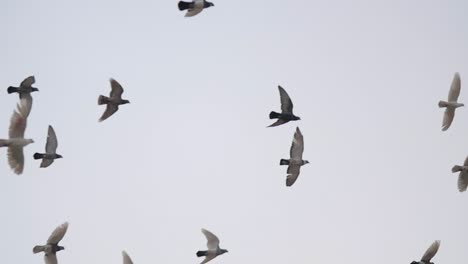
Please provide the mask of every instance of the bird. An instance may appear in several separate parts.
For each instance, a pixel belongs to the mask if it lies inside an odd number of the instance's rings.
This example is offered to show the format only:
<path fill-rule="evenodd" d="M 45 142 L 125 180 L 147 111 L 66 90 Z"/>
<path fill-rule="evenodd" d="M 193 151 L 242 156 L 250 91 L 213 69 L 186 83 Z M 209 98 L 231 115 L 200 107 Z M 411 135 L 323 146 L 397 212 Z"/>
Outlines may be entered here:
<path fill-rule="evenodd" d="M 49 125 L 48 129 L 48 133 L 46 145 L 46 153 L 38 153 L 36 152 L 33 156 L 34 159 L 42 159 L 42 161 L 40 165 L 41 168 L 45 168 L 49 166 L 53 163 L 55 159 L 62 158 L 64 158 L 62 156 L 56 153 L 56 150 L 58 146 L 58 143 L 56 135 L 54 130 L 52 126 Z"/>
<path fill-rule="evenodd" d="M 123 259 L 123 264 L 133 264 L 132 260 L 131 259 L 127 253 L 125 252 L 127 251 L 122 251 Z"/>
<path fill-rule="evenodd" d="M 432 262 L 430 262 L 433 257 L 434 257 L 438 250 L 440 245 L 440 240 L 435 240 L 431 245 L 426 251 L 420 261 L 412 261 L 411 264 L 435 264 Z"/>
<path fill-rule="evenodd" d="M 442 131 L 446 131 L 450 126 L 454 118 L 456 108 L 464 106 L 464 104 L 462 103 L 457 102 L 457 100 L 459 96 L 461 88 L 461 82 L 459 73 L 455 73 L 449 92 L 448 97 L 448 101 L 439 101 L 438 105 L 440 109 L 441 108 L 446 108 L 444 114 L 442 127 Z"/>
<path fill-rule="evenodd" d="M 461 172 L 459 173 L 458 182 L 458 186 L 459 192 L 465 192 L 468 186 L 468 157 L 466 157 L 464 162 L 463 166 L 455 165 L 452 169 L 452 173 Z"/>
<path fill-rule="evenodd" d="M 35 83 L 35 78 L 34 76 L 30 76 L 28 77 L 22 81 L 19 87 L 9 86 L 7 89 L 8 94 L 15 93 L 19 93 L 20 99 L 24 97 L 27 94 L 29 94 L 36 91 L 39 91 L 39 89 L 31 86 Z"/>
<path fill-rule="evenodd" d="M 199 264 L 204 264 L 208 262 L 218 256 L 228 252 L 229 251 L 225 249 L 221 249 L 219 246 L 220 241 L 219 240 L 214 234 L 207 230 L 202 228 L 201 230 L 202 232 L 205 236 L 207 240 L 207 244 L 208 250 L 206 251 L 199 251 L 195 254 L 199 257 L 205 256 L 205 259 Z"/>
<path fill-rule="evenodd" d="M 304 148 L 304 143 L 303 136 L 298 126 L 293 138 L 292 145 L 290 151 L 290 159 L 280 159 L 280 165 L 288 165 L 287 173 L 286 186 L 292 186 L 298 178 L 300 171 L 300 167 L 310 162 L 302 159 Z"/>
<path fill-rule="evenodd" d="M 271 119 L 279 119 L 274 123 L 272 124 L 268 127 L 273 127 L 281 125 L 286 123 L 290 121 L 300 120 L 300 117 L 294 115 L 293 112 L 293 104 L 289 96 L 285 90 L 280 86 L 278 86 L 281 102 L 281 113 L 279 113 L 272 111 L 270 112 L 269 117 Z"/>
<path fill-rule="evenodd" d="M 33 249 L 33 253 L 35 254 L 40 252 L 44 252 L 45 254 L 44 256 L 45 264 L 57 264 L 57 261 L 56 252 L 66 249 L 62 246 L 57 245 L 63 238 L 68 228 L 68 222 L 66 222 L 56 228 L 49 237 L 47 241 L 46 245 L 39 245 L 34 247 Z"/>
<path fill-rule="evenodd" d="M 212 6 L 214 6 L 214 4 L 205 0 L 195 0 L 191 2 L 178 1 L 178 7 L 180 11 L 187 10 L 188 10 L 186 14 L 185 13 L 185 17 L 191 17 L 196 15 L 200 13 L 203 9 L 208 8 Z"/>
<path fill-rule="evenodd" d="M 110 80 L 111 86 L 110 98 L 102 95 L 101 94 L 98 98 L 98 105 L 100 105 L 107 104 L 106 109 L 105 111 L 99 120 L 99 122 L 101 122 L 105 120 L 112 115 L 119 109 L 119 105 L 131 103 L 128 100 L 122 99 L 122 95 L 124 91 L 121 85 L 115 80 L 111 78 Z"/>
<path fill-rule="evenodd" d="M 30 113 L 32 106 L 32 97 L 28 94 L 23 97 L 17 105 L 17 109 L 13 113 L 10 120 L 9 133 L 9 139 L 0 139 L 0 147 L 8 147 L 7 153 L 9 165 L 14 172 L 19 175 L 22 174 L 24 167 L 24 159 L 23 148 L 29 144 L 34 143 L 34 139 L 25 139 L 24 136 L 27 124 L 27 119 Z"/>

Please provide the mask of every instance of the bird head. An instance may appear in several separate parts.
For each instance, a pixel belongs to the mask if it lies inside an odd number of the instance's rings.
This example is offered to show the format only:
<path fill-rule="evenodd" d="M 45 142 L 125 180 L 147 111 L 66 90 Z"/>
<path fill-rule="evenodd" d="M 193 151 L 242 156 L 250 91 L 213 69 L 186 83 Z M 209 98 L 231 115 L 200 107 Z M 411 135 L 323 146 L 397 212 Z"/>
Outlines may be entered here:
<path fill-rule="evenodd" d="M 63 156 L 59 154 L 58 155 L 57 153 L 56 158 L 63 158 Z"/>
<path fill-rule="evenodd" d="M 305 164 L 309 164 L 309 161 L 305 160 L 303 162 L 304 166 Z"/>
<path fill-rule="evenodd" d="M 31 87 L 32 92 L 39 91 L 39 89 L 34 87 Z"/>
<path fill-rule="evenodd" d="M 206 1 L 205 2 L 204 7 L 207 8 L 213 6 L 214 6 L 214 4 L 210 2 Z"/>
<path fill-rule="evenodd" d="M 122 100 L 122 104 L 128 104 L 131 102 L 128 100 Z"/>
<path fill-rule="evenodd" d="M 56 251 L 60 251 L 66 249 L 62 246 L 58 246 Z"/>
<path fill-rule="evenodd" d="M 225 249 L 221 249 L 220 253 L 221 252 L 220 254 L 223 254 L 228 252 L 229 251 Z"/>
<path fill-rule="evenodd" d="M 28 144 L 34 143 L 34 140 L 32 139 L 28 139 L 27 141 L 27 145 Z"/>
<path fill-rule="evenodd" d="M 418 262 L 414 261 L 412 261 L 411 264 L 420 264 Z"/>

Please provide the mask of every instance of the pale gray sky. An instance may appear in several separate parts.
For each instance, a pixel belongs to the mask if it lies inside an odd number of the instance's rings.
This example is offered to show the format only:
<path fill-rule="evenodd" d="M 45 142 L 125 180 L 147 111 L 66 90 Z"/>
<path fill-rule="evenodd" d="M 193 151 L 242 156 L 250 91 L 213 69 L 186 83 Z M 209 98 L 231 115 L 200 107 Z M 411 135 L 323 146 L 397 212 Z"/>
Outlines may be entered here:
<path fill-rule="evenodd" d="M 464 229 L 468 220 L 468 193 L 458 194 L 455 175 L 450 172 L 452 165 L 463 162 L 468 153 L 468 108 L 459 109 L 451 128 L 445 133 L 440 131 L 443 110 L 437 108 L 437 101 L 446 98 L 454 72 L 460 72 L 462 82 L 461 101 L 468 103 L 468 88 L 463 86 L 468 76 L 468 2 L 464 0 L 435 1 L 431 0 L 237 1 L 213 0 L 215 5 L 192 19 L 177 10 L 177 1 L 3 0 L 0 4 L 0 88 L 0 137 L 5 137 L 18 96 L 5 93 L 8 86 L 17 85 L 27 76 L 35 75 L 39 92 L 34 94 L 34 103 L 26 132 L 36 142 L 25 148 L 26 164 L 24 175 L 15 176 L 7 165 L 5 148 L 0 150 L 0 207 L 3 211 L 0 223 L 0 245 L 3 263 L 43 263 L 42 256 L 32 254 L 32 246 L 45 241 L 53 229 L 64 221 L 70 221 L 69 231 L 62 242 L 66 250 L 59 253 L 59 264 L 104 263 L 121 263 L 121 250 L 126 249 L 135 263 L 196 264 L 202 261 L 194 255 L 206 243 L 200 228 L 204 227 L 217 234 L 228 253 L 214 260 L 212 264 L 257 263 L 325 263 L 408 263 L 420 257 L 434 239 L 442 240 L 440 251 L 434 259 L 435 263 L 461 263 L 468 259 L 468 240 Z M 278 165 L 280 159 L 287 157 L 296 124 L 301 128 L 305 139 L 304 157 L 310 161 L 292 188 L 285 188 L 286 167 Z M 104 108 L 96 105 L 98 94 L 109 94 L 111 76 L 125 87 L 124 97 L 132 102 L 102 124 L 97 122 Z M 269 111 L 279 109 L 278 83 L 287 90 L 302 121 L 267 129 Z M 32 159 L 33 152 L 44 151 L 48 124 L 54 125 L 59 141 L 58 151 L 65 157 L 46 169 L 39 169 L 39 162 Z"/>

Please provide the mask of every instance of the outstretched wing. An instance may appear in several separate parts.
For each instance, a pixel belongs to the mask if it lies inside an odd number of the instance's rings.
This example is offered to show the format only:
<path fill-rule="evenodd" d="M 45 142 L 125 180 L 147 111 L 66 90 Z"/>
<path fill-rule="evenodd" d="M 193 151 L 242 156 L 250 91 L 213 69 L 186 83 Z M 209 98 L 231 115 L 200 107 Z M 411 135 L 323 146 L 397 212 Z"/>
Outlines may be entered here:
<path fill-rule="evenodd" d="M 204 264 L 215 258 L 217 256 L 214 254 L 210 254 L 212 255 L 207 255 L 205 258 L 200 264 Z"/>
<path fill-rule="evenodd" d="M 285 114 L 285 113 L 292 114 L 293 112 L 293 104 L 289 96 L 285 90 L 280 86 L 278 86 L 279 92 L 280 92 L 281 106 L 282 113 Z"/>
<path fill-rule="evenodd" d="M 452 122 L 454 118 L 455 113 L 455 109 L 447 107 L 444 113 L 444 115 L 442 127 L 442 131 L 446 131 L 451 125 Z"/>
<path fill-rule="evenodd" d="M 105 112 L 103 114 L 99 120 L 99 122 L 101 122 L 105 120 L 116 112 L 117 112 L 118 108 L 118 105 L 111 104 L 107 104 Z"/>
<path fill-rule="evenodd" d="M 456 102 L 459 96 L 461 88 L 461 82 L 460 78 L 459 73 L 455 73 L 451 86 L 449 92 L 448 97 L 448 101 L 451 102 Z"/>
<path fill-rule="evenodd" d="M 22 174 L 24 167 L 24 158 L 23 147 L 19 146 L 10 146 L 9 148 L 8 146 L 7 156 L 9 165 L 12 170 L 17 174 Z"/>
<path fill-rule="evenodd" d="M 35 78 L 34 76 L 30 76 L 28 77 L 21 82 L 20 87 L 31 87 L 35 82 Z"/>
<path fill-rule="evenodd" d="M 216 250 L 219 246 L 219 240 L 214 234 L 209 231 L 205 229 L 202 229 L 202 231 L 205 236 L 207 240 L 207 246 L 209 250 Z"/>
<path fill-rule="evenodd" d="M 287 174 L 288 173 L 286 181 L 286 186 L 288 186 L 288 187 L 293 185 L 297 179 L 300 173 L 300 165 L 292 165 L 292 164 L 288 166 Z"/>
<path fill-rule="evenodd" d="M 27 123 L 27 117 L 28 117 L 32 107 L 32 97 L 29 96 L 22 99 L 20 99 L 20 101 L 17 105 L 17 110 L 13 112 L 10 121 L 9 133 L 9 137 L 10 139 L 15 138 L 24 138 L 24 135 Z"/>
<path fill-rule="evenodd" d="M 273 127 L 281 125 L 285 123 L 289 122 L 289 120 L 280 119 L 276 119 L 278 120 L 276 121 L 272 124 L 269 126 L 267 127 Z"/>
<path fill-rule="evenodd" d="M 63 238 L 68 228 L 68 222 L 66 222 L 56 228 L 49 237 L 47 241 L 47 244 L 56 244 L 60 242 Z"/>
<path fill-rule="evenodd" d="M 128 254 L 124 251 L 122 251 L 123 259 L 123 264 L 133 264 L 132 260 L 131 259 Z"/>
<path fill-rule="evenodd" d="M 304 143 L 303 136 L 298 126 L 294 135 L 294 136 L 292 144 L 290 151 L 290 155 L 291 159 L 296 160 L 302 160 L 302 157 L 304 149 Z"/>
<path fill-rule="evenodd" d="M 46 146 L 46 153 L 49 154 L 55 154 L 58 146 L 58 143 L 56 135 L 54 130 L 52 126 L 49 125 L 48 130 L 48 134 Z"/>
<path fill-rule="evenodd" d="M 114 79 L 110 79 L 111 86 L 111 90 L 110 97 L 113 98 L 121 98 L 122 95 L 124 91 L 122 86 L 115 80 Z"/>
<path fill-rule="evenodd" d="M 440 240 L 435 240 L 431 245 L 426 251 L 421 259 L 422 262 L 427 262 L 428 264 L 433 257 L 434 257 L 438 250 L 440 246 Z"/>

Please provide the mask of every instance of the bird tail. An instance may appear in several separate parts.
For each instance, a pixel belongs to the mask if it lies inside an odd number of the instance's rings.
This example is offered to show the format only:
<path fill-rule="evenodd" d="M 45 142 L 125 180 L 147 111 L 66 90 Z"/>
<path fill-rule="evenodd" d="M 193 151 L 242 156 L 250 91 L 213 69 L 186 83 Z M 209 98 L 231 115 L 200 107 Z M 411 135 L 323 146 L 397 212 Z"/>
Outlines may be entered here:
<path fill-rule="evenodd" d="M 43 159 L 45 155 L 44 154 L 36 153 L 33 155 L 33 158 L 37 160 L 38 159 Z"/>
<path fill-rule="evenodd" d="M 196 253 L 197 257 L 199 257 L 206 256 L 207 252 L 208 251 L 199 251 Z"/>
<path fill-rule="evenodd" d="M 33 248 L 33 252 L 34 254 L 45 251 L 45 246 L 36 246 Z"/>
<path fill-rule="evenodd" d="M 105 96 L 101 95 L 98 97 L 98 105 L 108 104 L 107 103 L 109 98 Z"/>
<path fill-rule="evenodd" d="M 192 3 L 189 2 L 179 1 L 178 6 L 179 10 L 181 11 L 189 9 L 192 7 Z"/>
<path fill-rule="evenodd" d="M 289 160 L 283 159 L 280 160 L 280 165 L 289 165 Z"/>
<path fill-rule="evenodd" d="M 457 172 L 462 171 L 462 166 L 456 165 L 454 167 L 453 165 L 452 172 L 453 173 Z"/>
<path fill-rule="evenodd" d="M 11 86 L 7 89 L 8 94 L 14 93 L 18 91 L 18 88 Z"/>
<path fill-rule="evenodd" d="M 441 108 L 449 106 L 448 105 L 448 103 L 444 101 L 439 101 L 438 105 L 440 109 Z"/>
<path fill-rule="evenodd" d="M 276 112 L 272 111 L 271 113 L 270 111 L 269 118 L 272 119 L 279 118 L 280 116 L 280 114 Z"/>

